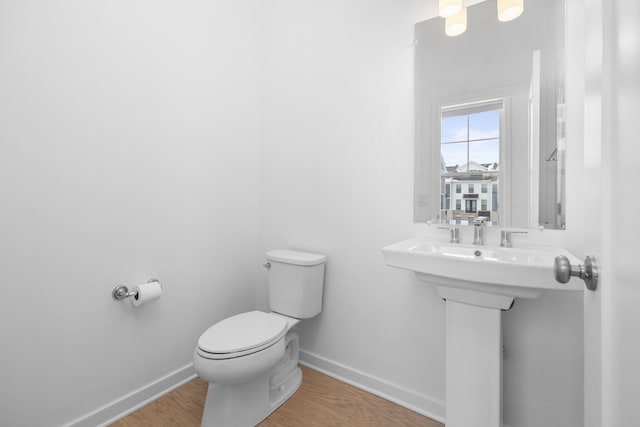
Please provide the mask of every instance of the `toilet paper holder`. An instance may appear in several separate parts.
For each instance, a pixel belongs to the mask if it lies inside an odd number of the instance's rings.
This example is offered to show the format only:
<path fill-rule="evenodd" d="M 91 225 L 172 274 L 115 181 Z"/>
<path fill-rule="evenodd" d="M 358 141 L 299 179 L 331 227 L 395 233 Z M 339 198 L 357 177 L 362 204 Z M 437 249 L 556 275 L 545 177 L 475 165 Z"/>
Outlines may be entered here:
<path fill-rule="evenodd" d="M 123 285 L 118 285 L 113 289 L 112 294 L 113 299 L 119 301 L 129 297 L 134 297 L 137 295 L 137 291 L 129 291 L 128 287 Z M 153 278 L 147 281 L 146 283 L 160 282 L 157 279 Z"/>

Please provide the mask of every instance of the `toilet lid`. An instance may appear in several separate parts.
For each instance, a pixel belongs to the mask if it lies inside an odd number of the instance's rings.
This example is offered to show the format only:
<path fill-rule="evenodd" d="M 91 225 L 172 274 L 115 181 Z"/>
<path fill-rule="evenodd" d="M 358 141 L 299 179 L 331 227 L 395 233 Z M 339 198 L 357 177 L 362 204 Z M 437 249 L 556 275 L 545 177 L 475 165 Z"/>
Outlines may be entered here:
<path fill-rule="evenodd" d="M 202 334 L 198 342 L 199 349 L 205 352 L 215 354 L 226 354 L 244 352 L 254 349 L 267 347 L 271 343 L 275 342 L 285 335 L 287 331 L 287 321 L 283 318 L 259 311 L 252 311 L 230 317 L 215 324 Z"/>

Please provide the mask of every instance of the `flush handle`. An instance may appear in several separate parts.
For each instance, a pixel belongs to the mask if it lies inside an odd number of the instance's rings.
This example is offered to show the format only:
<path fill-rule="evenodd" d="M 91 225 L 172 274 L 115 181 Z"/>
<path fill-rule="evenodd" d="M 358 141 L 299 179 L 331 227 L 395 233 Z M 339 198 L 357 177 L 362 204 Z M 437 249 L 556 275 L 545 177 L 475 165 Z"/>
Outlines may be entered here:
<path fill-rule="evenodd" d="M 598 277 L 598 268 L 594 256 L 586 256 L 584 263 L 572 266 L 568 258 L 562 255 L 555 258 L 554 267 L 554 273 L 556 280 L 560 283 L 567 283 L 571 277 L 578 277 L 583 279 L 588 290 L 594 291 L 597 289 Z"/>

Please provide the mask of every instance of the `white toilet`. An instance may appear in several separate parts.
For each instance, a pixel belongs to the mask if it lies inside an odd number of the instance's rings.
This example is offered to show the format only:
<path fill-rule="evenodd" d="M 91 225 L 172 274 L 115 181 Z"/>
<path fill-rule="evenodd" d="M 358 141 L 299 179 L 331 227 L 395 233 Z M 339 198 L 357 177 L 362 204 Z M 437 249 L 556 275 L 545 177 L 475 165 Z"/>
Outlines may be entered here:
<path fill-rule="evenodd" d="M 301 319 L 310 318 L 320 313 L 322 302 L 325 255 L 281 249 L 266 252 L 269 281 L 269 304 L 272 312 L 251 311 L 233 316 L 216 323 L 200 336 L 194 355 L 194 366 L 197 374 L 209 384 L 201 425 L 203 427 L 247 427 L 254 426 L 264 419 L 293 394 L 301 384 L 302 373 L 298 365 L 299 343 L 297 333 L 292 329 Z"/>

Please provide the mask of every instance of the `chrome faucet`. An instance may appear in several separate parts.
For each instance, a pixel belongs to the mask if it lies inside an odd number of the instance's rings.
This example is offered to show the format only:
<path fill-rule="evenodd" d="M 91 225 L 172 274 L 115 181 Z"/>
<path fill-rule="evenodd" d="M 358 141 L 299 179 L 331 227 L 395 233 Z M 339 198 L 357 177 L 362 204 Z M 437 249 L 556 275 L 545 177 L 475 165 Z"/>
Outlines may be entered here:
<path fill-rule="evenodd" d="M 486 218 L 484 217 L 476 217 L 474 221 L 474 238 L 473 245 L 481 246 L 484 245 L 483 236 L 483 230 L 486 223 Z"/>
<path fill-rule="evenodd" d="M 449 243 L 458 244 L 460 243 L 459 234 L 459 228 L 457 227 L 438 227 L 438 229 L 448 229 L 450 232 L 450 238 Z"/>
<path fill-rule="evenodd" d="M 525 231 L 515 231 L 501 230 L 501 240 L 500 247 L 512 248 L 511 235 L 514 234 L 527 234 L 527 232 Z"/>

